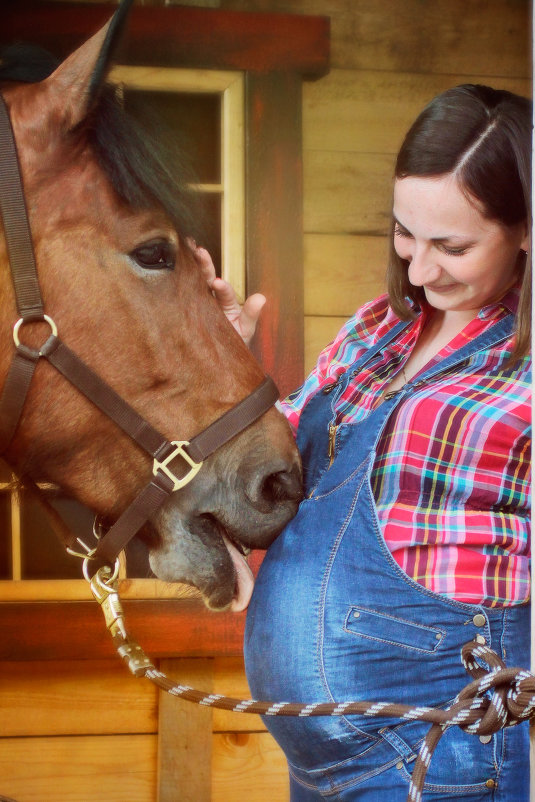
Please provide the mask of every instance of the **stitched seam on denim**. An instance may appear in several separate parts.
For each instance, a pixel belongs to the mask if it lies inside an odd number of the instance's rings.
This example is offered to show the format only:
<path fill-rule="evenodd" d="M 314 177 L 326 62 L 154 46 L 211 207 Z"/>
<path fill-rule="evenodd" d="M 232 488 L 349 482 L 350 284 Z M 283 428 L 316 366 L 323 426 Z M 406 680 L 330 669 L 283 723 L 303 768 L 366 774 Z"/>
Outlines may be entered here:
<path fill-rule="evenodd" d="M 387 639 L 378 638 L 360 633 L 344 628 L 347 633 L 356 637 L 361 637 L 368 640 L 387 644 L 410 651 L 416 651 L 424 654 L 431 655 L 436 653 L 436 650 L 429 650 L 419 647 L 411 646 Z M 443 636 L 441 641 L 437 643 L 439 646 L 443 639 Z"/>
<path fill-rule="evenodd" d="M 445 792 L 458 795 L 467 793 L 468 792 L 477 792 L 481 791 L 487 793 L 490 790 L 486 787 L 485 782 L 469 784 L 450 785 L 444 784 L 434 784 L 425 782 L 424 785 L 424 791 L 437 792 Z M 400 770 L 407 779 L 409 781 L 411 777 L 404 764 Z"/>
<path fill-rule="evenodd" d="M 321 682 L 326 693 L 331 701 L 336 701 L 330 689 L 327 681 L 323 659 L 324 649 L 324 640 L 325 630 L 324 626 L 325 614 L 325 599 L 330 576 L 333 564 L 342 540 L 353 516 L 354 510 L 362 488 L 366 473 L 364 472 L 360 481 L 356 489 L 347 514 L 334 542 L 323 576 L 320 592 L 318 615 L 318 634 L 316 652 L 316 659 L 319 670 Z M 356 732 L 365 737 L 375 741 L 379 740 L 356 727 L 344 716 L 341 719 L 352 734 Z"/>
<path fill-rule="evenodd" d="M 498 778 L 505 764 L 506 754 L 506 731 L 503 729 L 494 735 L 492 740 L 495 770 Z M 509 608 L 503 608 L 503 619 L 499 641 L 500 647 L 500 655 L 505 663 L 506 659 L 505 639 L 508 626 L 508 618 Z M 487 621 L 486 634 L 488 630 L 488 643 L 491 644 L 491 636 L 492 630 L 489 622 Z M 498 755 L 498 748 L 500 752 Z"/>
<path fill-rule="evenodd" d="M 380 745 L 383 740 L 379 738 L 372 741 L 371 738 L 369 745 L 362 751 L 345 759 L 329 765 L 328 770 L 333 771 L 338 770 L 352 764 L 357 759 L 359 760 L 363 757 L 367 756 L 370 751 Z M 312 778 L 316 775 L 322 775 L 326 770 L 325 768 L 311 769 L 303 769 L 295 765 L 287 758 L 288 767 L 293 770 L 293 774 L 297 780 L 298 776 L 297 772 L 303 772 Z M 408 722 L 403 722 L 401 726 L 402 726 Z M 418 744 L 422 742 L 423 738 L 418 743 Z"/>
<path fill-rule="evenodd" d="M 342 482 L 321 495 L 314 496 L 309 499 L 311 501 L 317 501 L 329 496 L 351 482 L 366 465 L 370 460 L 369 454 L 350 475 L 348 475 Z M 359 493 L 362 486 L 362 480 L 359 486 Z M 363 479 L 367 476 L 364 473 Z"/>
<path fill-rule="evenodd" d="M 389 770 L 397 764 L 400 760 L 400 756 L 398 755 L 391 760 L 361 775 L 356 779 L 348 780 L 332 786 L 332 790 L 322 790 L 316 786 L 308 783 L 295 775 L 289 765 L 289 771 L 293 778 L 301 785 L 315 791 L 325 797 L 332 799 L 335 794 L 352 787 L 358 786 L 367 781 Z M 326 778 L 331 783 L 333 778 Z M 326 774 L 329 772 L 326 769 Z"/>
<path fill-rule="evenodd" d="M 410 745 L 392 728 L 384 727 L 381 731 L 381 736 L 398 754 L 403 760 L 410 761 L 415 760 L 417 756 L 413 747 Z"/>
<path fill-rule="evenodd" d="M 447 634 L 445 630 L 437 627 L 428 627 L 424 625 L 420 625 L 410 621 L 385 614 L 384 612 L 373 608 L 366 608 L 356 605 L 352 605 L 346 617 L 343 630 L 349 634 L 370 639 L 377 642 L 386 643 L 404 648 L 429 654 L 434 654 L 442 643 Z M 394 623 L 397 622 L 408 627 L 413 627 L 417 630 L 423 630 L 427 633 L 441 634 L 440 640 L 435 640 L 434 648 L 430 649 L 403 643 L 386 638 L 375 637 L 349 628 L 348 623 L 352 610 L 368 612 L 375 614 L 379 617 Z"/>

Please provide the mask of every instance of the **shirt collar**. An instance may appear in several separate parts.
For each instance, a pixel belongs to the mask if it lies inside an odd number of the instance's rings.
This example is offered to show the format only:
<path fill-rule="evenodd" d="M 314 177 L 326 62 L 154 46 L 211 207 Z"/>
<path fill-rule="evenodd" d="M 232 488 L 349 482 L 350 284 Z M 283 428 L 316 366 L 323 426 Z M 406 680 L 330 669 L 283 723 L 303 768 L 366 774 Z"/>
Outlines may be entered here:
<path fill-rule="evenodd" d="M 513 314 L 517 314 L 519 303 L 520 287 L 517 285 L 507 291 L 499 300 L 485 306 L 481 309 L 478 315 L 480 319 L 487 320 L 500 315 L 500 314 L 509 312 Z"/>

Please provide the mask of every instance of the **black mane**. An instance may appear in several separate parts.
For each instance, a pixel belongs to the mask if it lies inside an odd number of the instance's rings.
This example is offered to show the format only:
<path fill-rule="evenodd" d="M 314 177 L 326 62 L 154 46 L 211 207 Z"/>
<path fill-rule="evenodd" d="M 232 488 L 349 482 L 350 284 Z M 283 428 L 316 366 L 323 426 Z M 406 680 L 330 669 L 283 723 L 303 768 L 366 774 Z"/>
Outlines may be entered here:
<path fill-rule="evenodd" d="M 106 86 L 97 104 L 83 125 L 99 161 L 119 196 L 135 209 L 144 209 L 156 204 L 163 208 L 181 235 L 199 237 L 200 204 L 188 186 L 195 182 L 192 170 L 187 161 L 178 132 L 170 131 L 146 102 L 127 95 L 124 102 L 118 98 L 116 87 Z"/>
<path fill-rule="evenodd" d="M 175 131 L 170 132 L 147 105 L 127 95 L 124 102 L 114 86 L 108 85 L 103 90 L 96 104 L 82 125 L 82 131 L 86 133 L 98 160 L 120 198 L 136 209 L 146 209 L 156 204 L 162 207 L 172 221 L 180 235 L 200 238 L 200 205 L 188 187 L 194 182 L 193 172 L 187 162 Z M 47 51 L 37 46 L 18 43 L 0 51 L 0 82 L 36 82 L 46 79 L 59 65 L 59 61 Z"/>

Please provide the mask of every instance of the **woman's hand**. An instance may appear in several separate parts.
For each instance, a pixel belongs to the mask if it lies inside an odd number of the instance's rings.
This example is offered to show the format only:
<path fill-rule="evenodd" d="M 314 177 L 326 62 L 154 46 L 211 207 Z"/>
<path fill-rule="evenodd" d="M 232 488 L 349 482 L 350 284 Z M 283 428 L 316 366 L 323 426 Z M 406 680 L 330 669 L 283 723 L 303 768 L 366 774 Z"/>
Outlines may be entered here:
<path fill-rule="evenodd" d="M 227 281 L 217 277 L 211 257 L 207 250 L 198 246 L 190 240 L 189 244 L 192 249 L 194 257 L 203 275 L 225 315 L 240 335 L 246 344 L 250 343 L 255 332 L 257 323 L 266 300 L 262 294 L 256 293 L 247 298 L 243 305 L 239 303 L 233 288 Z"/>

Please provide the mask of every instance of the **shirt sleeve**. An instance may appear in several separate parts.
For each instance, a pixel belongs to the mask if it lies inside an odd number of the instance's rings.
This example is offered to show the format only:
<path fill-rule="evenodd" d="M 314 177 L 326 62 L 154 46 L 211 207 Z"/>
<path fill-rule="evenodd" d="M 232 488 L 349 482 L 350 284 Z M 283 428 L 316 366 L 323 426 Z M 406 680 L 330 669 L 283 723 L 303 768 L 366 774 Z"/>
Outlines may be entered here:
<path fill-rule="evenodd" d="M 310 399 L 325 385 L 335 382 L 344 371 L 395 324 L 398 320 L 389 307 L 387 295 L 382 295 L 377 299 L 362 306 L 342 327 L 332 342 L 323 349 L 319 356 L 315 367 L 301 387 L 280 402 L 280 409 L 287 418 L 292 430 L 296 433 L 301 413 Z"/>

